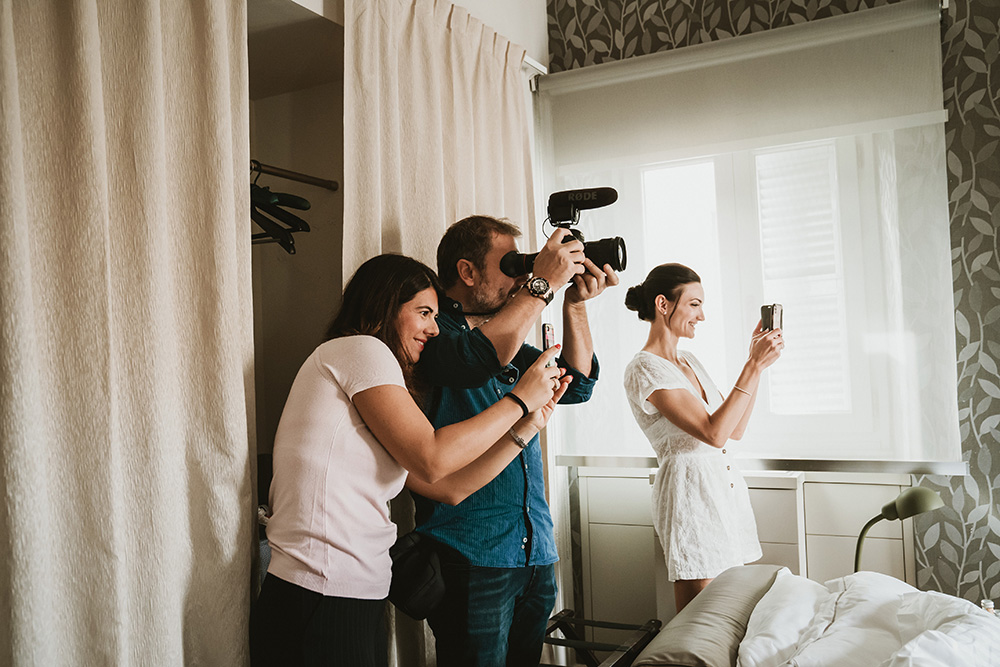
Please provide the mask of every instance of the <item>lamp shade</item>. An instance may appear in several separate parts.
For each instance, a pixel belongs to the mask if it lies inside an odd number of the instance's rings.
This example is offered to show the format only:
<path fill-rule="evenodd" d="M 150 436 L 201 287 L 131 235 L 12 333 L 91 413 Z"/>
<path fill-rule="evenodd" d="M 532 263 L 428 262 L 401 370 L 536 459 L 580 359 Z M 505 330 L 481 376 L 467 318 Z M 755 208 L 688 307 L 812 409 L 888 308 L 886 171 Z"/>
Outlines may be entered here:
<path fill-rule="evenodd" d="M 910 487 L 902 492 L 895 500 L 883 506 L 882 511 L 882 518 L 889 520 L 903 520 L 922 513 L 942 507 L 944 503 L 939 493 L 925 487 Z"/>
<path fill-rule="evenodd" d="M 940 495 L 935 491 L 922 487 L 910 487 L 905 490 L 893 501 L 883 506 L 881 514 L 872 518 L 863 528 L 859 536 L 856 547 L 854 572 L 859 572 L 863 541 L 870 528 L 881 520 L 902 520 L 942 507 L 944 503 Z"/>

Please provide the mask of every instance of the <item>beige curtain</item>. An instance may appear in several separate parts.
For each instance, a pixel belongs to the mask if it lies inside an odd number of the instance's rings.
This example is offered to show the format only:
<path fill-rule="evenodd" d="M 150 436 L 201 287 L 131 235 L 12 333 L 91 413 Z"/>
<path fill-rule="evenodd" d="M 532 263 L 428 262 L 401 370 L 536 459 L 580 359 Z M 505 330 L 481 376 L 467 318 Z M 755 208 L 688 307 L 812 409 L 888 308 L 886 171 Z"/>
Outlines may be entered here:
<path fill-rule="evenodd" d="M 520 70 L 525 51 L 470 16 L 465 9 L 440 0 L 351 0 L 345 7 L 345 98 L 344 277 L 346 281 L 363 261 L 382 252 L 403 252 L 436 268 L 436 246 L 448 225 L 470 214 L 485 214 L 508 218 L 526 232 L 533 227 L 531 161 L 525 79 Z M 392 610 L 394 629 L 391 651 L 396 665 L 433 664 L 433 640 L 427 628 Z M 413 505 L 405 495 L 393 502 L 392 516 L 403 532 L 413 526 Z"/>
<path fill-rule="evenodd" d="M 520 68 L 525 51 L 469 15 L 467 11 L 444 0 L 353 0 L 346 5 L 345 101 L 344 278 L 348 278 L 363 261 L 382 252 L 404 252 L 435 267 L 436 245 L 448 225 L 472 213 L 506 216 L 527 232 L 533 220 L 526 84 Z"/>
<path fill-rule="evenodd" d="M 244 663 L 254 521 L 248 419 L 252 374 L 248 121 L 245 3 L 239 1 L 127 2 L 112 0 L 0 0 L 0 493 L 0 665 L 230 665 Z"/>

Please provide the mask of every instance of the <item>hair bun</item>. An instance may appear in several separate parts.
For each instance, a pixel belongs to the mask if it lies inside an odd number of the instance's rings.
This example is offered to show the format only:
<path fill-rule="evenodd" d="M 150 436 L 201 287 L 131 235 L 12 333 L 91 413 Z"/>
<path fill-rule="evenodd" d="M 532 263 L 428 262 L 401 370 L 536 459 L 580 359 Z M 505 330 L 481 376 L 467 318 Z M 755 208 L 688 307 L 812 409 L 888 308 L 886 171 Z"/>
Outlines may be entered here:
<path fill-rule="evenodd" d="M 644 291 L 643 284 L 638 284 L 628 289 L 626 293 L 625 301 L 624 301 L 626 308 L 632 311 L 641 311 L 643 303 Z"/>

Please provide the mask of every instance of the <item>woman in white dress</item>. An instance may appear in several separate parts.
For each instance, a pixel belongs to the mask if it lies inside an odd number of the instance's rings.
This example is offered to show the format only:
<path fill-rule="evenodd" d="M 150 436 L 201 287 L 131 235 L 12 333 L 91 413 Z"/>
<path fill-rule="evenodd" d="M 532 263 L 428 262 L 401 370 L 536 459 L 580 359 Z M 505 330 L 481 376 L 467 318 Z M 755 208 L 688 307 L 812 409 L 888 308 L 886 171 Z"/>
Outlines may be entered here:
<path fill-rule="evenodd" d="M 749 356 L 732 390 L 724 397 L 695 356 L 677 348 L 680 338 L 694 338 L 696 325 L 705 319 L 703 311 L 704 292 L 698 274 L 681 264 L 664 264 L 652 269 L 642 284 L 629 288 L 624 305 L 650 324 L 648 340 L 626 368 L 624 382 L 632 413 L 656 452 L 659 467 L 653 489 L 653 518 L 665 556 L 669 580 L 673 581 L 676 605 L 678 612 L 724 569 L 760 559 L 761 551 L 747 487 L 733 460 L 728 441 L 741 439 L 752 411 L 762 371 L 777 360 L 784 345 L 780 329 L 763 331 L 759 323 L 751 338 Z"/>

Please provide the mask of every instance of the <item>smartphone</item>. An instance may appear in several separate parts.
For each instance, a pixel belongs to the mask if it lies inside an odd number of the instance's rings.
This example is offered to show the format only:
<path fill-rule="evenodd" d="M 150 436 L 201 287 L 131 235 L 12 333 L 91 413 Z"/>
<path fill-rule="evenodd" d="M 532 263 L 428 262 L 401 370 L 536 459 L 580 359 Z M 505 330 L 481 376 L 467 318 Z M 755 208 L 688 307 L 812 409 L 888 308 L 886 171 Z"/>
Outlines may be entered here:
<path fill-rule="evenodd" d="M 547 350 L 555 344 L 555 333 L 554 326 L 550 323 L 543 323 L 542 327 L 543 345 L 543 349 Z M 555 360 L 551 360 L 547 365 L 548 368 L 556 365 Z"/>
<path fill-rule="evenodd" d="M 770 304 L 761 306 L 761 317 L 762 329 L 766 331 L 776 329 L 781 329 L 783 324 L 783 309 L 781 304 Z"/>

